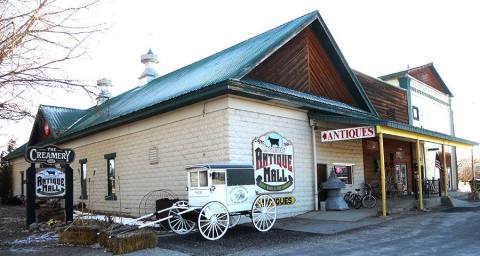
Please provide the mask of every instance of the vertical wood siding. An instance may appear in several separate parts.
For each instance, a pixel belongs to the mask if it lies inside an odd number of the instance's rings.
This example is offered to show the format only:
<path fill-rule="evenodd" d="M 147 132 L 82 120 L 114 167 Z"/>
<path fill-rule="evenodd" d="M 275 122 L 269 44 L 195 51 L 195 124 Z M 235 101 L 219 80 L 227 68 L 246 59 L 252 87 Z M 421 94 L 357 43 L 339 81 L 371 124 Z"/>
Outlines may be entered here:
<path fill-rule="evenodd" d="M 370 100 L 377 111 L 381 118 L 404 123 L 408 123 L 408 100 L 406 91 L 383 82 L 377 79 L 356 71 L 355 73 Z"/>
<path fill-rule="evenodd" d="M 303 92 L 324 97 L 346 103 L 354 106 L 358 106 L 338 72 L 318 39 L 311 28 L 308 27 L 273 54 L 248 74 L 250 78 L 281 85 L 290 88 Z"/>
<path fill-rule="evenodd" d="M 448 93 L 435 76 L 432 71 L 429 67 L 425 67 L 423 68 L 417 69 L 413 69 L 409 71 L 408 70 L 409 75 L 434 88 L 443 93 L 448 94 Z"/>

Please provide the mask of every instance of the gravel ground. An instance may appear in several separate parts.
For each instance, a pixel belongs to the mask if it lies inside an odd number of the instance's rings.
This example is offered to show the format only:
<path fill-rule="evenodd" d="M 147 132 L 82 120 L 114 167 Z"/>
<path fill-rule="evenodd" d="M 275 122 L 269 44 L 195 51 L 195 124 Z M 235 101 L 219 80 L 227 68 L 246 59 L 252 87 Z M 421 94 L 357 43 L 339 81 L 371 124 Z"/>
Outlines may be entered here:
<path fill-rule="evenodd" d="M 352 256 L 375 255 L 433 255 L 437 256 L 448 255 L 464 256 L 479 255 L 480 247 L 478 240 L 480 236 L 480 208 L 457 208 L 449 210 L 410 214 L 404 217 L 338 235 L 319 235 L 307 233 L 274 229 L 266 233 L 257 232 L 251 225 L 242 225 L 229 230 L 225 236 L 217 241 L 207 241 L 197 232 L 183 236 L 176 236 L 172 235 L 160 237 L 157 248 L 135 252 L 130 256 L 157 255 L 262 255 L 348 255 Z M 16 244 L 5 245 L 0 248 L 0 255 L 109 255 L 101 248 L 57 246 L 54 238 L 46 242 L 39 242 L 34 239 L 28 240 L 30 234 L 23 232 L 23 208 L 0 207 L 1 237 L 3 243 L 18 239 Z M 18 241 L 29 241 L 23 244 Z"/>
<path fill-rule="evenodd" d="M 0 246 L 6 242 L 9 241 L 22 238 L 28 236 L 28 231 L 24 230 L 25 226 L 25 219 L 26 211 L 24 207 L 18 206 L 6 206 L 0 205 Z"/>

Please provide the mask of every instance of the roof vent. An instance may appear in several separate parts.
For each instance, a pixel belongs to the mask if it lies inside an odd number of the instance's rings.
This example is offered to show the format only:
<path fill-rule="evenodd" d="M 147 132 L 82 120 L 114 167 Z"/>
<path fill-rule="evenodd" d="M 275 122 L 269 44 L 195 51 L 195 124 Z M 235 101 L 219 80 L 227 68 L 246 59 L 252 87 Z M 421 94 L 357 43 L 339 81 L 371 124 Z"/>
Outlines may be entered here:
<path fill-rule="evenodd" d="M 150 48 L 147 53 L 141 56 L 141 61 L 145 66 L 145 68 L 140 77 L 139 76 L 140 81 L 140 85 L 144 85 L 149 82 L 158 77 L 158 73 L 156 71 L 153 65 L 158 63 L 158 59 L 157 55 L 153 53 L 153 52 Z"/>

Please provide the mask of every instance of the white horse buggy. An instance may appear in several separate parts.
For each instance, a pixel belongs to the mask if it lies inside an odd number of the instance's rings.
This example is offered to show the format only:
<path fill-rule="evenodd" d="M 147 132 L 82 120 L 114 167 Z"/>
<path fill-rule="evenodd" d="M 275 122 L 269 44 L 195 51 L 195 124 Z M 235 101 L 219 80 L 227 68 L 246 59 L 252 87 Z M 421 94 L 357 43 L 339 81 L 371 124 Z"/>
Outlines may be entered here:
<path fill-rule="evenodd" d="M 242 216 L 250 217 L 254 226 L 258 231 L 265 232 L 272 228 L 276 220 L 276 206 L 275 201 L 271 196 L 264 194 L 257 195 L 255 181 L 254 168 L 250 165 L 216 164 L 205 164 L 203 165 L 195 165 L 187 167 L 188 187 L 188 201 L 183 200 L 176 202 L 171 206 L 133 220 L 137 221 L 149 218 L 156 214 L 168 212 L 168 216 L 140 225 L 139 228 L 151 226 L 164 221 L 168 221 L 169 226 L 172 231 L 180 235 L 186 234 L 197 228 L 205 239 L 216 240 L 224 236 L 228 229 L 233 227 L 239 223 Z"/>

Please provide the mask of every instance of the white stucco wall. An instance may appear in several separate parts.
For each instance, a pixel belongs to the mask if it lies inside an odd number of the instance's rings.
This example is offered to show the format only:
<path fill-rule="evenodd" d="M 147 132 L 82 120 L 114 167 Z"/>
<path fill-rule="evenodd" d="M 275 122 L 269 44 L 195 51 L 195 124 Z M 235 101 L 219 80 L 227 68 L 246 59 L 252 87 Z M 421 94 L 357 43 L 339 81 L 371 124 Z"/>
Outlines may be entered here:
<path fill-rule="evenodd" d="M 293 195 L 296 199 L 296 204 L 289 206 L 279 206 L 277 210 L 280 217 L 284 217 L 291 216 L 306 212 L 314 209 L 314 193 L 313 189 L 314 183 L 314 175 L 312 143 L 311 129 L 306 111 L 286 107 L 272 104 L 235 97 L 229 97 L 228 111 L 229 119 L 228 131 L 229 141 L 229 160 L 233 162 L 239 162 L 252 163 L 253 154 L 252 149 L 252 142 L 254 138 L 271 131 L 277 132 L 292 142 L 294 150 L 294 160 L 295 188 L 292 194 L 283 194 L 277 196 L 286 196 Z"/>

